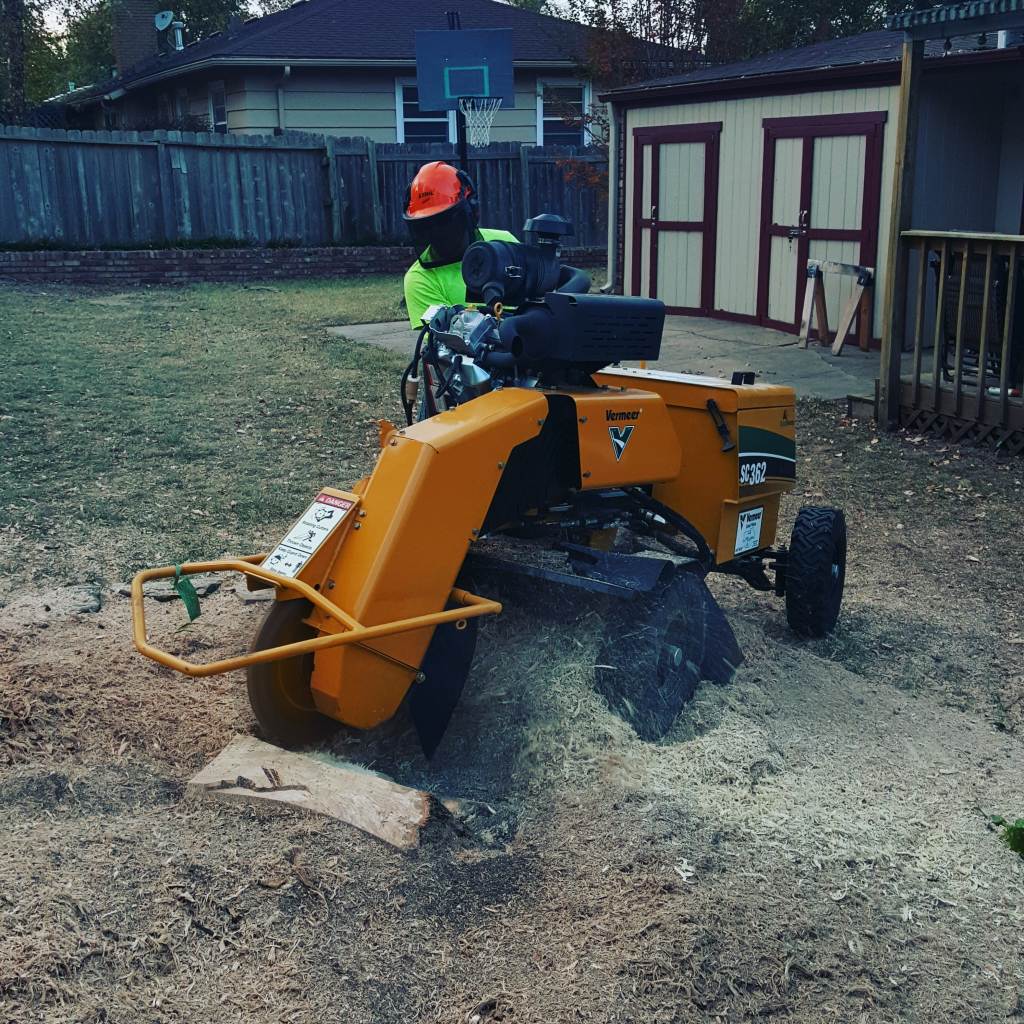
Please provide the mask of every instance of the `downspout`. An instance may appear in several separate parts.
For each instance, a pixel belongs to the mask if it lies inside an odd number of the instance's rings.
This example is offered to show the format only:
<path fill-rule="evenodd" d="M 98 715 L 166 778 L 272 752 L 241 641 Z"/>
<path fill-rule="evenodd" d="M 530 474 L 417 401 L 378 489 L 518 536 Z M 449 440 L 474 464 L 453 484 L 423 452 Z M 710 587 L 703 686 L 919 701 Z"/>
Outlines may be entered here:
<path fill-rule="evenodd" d="M 291 73 L 291 65 L 284 65 L 282 72 L 281 79 L 276 89 L 278 113 L 278 123 L 277 134 L 283 134 L 286 130 L 286 120 L 284 94 L 284 86 L 290 77 Z"/>
<path fill-rule="evenodd" d="M 608 277 L 607 290 L 613 293 L 624 294 L 623 239 L 624 222 L 623 217 L 626 167 L 625 160 L 626 147 L 625 140 L 625 107 L 613 101 L 611 105 L 611 138 L 609 142 L 609 171 L 608 180 L 609 202 L 609 229 L 607 273 Z"/>

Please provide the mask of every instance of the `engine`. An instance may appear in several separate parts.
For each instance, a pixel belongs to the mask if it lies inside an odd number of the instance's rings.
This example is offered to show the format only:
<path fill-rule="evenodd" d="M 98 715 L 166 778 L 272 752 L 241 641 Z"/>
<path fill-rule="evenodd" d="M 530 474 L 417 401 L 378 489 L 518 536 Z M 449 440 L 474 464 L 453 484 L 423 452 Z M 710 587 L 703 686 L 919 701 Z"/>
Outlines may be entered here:
<path fill-rule="evenodd" d="M 591 375 L 606 366 L 625 360 L 655 360 L 659 353 L 665 313 L 663 303 L 656 299 L 589 294 L 590 278 L 584 271 L 561 263 L 561 242 L 574 229 L 564 218 L 545 213 L 526 222 L 523 244 L 495 240 L 476 242 L 464 254 L 462 270 L 470 306 L 433 307 L 424 315 L 425 327 L 418 340 L 414 357 L 403 377 L 403 403 L 410 424 L 422 374 L 427 379 L 420 411 L 420 419 L 503 386 L 545 387 L 592 386 Z"/>

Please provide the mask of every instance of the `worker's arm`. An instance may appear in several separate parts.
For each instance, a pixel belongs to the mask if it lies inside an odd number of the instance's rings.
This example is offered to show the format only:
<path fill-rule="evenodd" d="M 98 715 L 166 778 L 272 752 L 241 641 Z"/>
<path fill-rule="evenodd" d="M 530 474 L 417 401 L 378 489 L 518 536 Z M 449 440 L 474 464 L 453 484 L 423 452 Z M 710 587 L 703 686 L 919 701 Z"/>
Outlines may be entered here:
<path fill-rule="evenodd" d="M 412 328 L 418 331 L 422 326 L 422 316 L 431 305 L 448 305 L 439 276 L 433 271 L 423 268 L 418 261 L 405 273 L 404 284 L 404 293 L 407 310 Z"/>

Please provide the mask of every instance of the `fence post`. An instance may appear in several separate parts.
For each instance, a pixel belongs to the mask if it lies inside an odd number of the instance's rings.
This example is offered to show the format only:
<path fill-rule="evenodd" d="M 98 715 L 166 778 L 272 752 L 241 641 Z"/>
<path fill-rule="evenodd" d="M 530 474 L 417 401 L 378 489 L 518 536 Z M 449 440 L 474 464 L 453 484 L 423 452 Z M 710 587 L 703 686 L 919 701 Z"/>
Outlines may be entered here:
<path fill-rule="evenodd" d="M 192 228 L 189 189 L 187 176 L 188 168 L 181 145 L 168 152 L 172 193 L 175 198 L 175 234 L 168 237 L 184 239 L 192 238 Z M 176 130 L 167 132 L 167 139 L 171 144 L 183 142 L 185 133 Z"/>
<path fill-rule="evenodd" d="M 164 140 L 167 136 L 165 132 L 153 132 L 157 140 L 157 179 L 160 190 L 160 224 L 164 233 L 164 241 L 174 238 L 177 225 L 174 218 L 174 185 L 171 179 L 171 162 L 167 152 L 167 144 Z"/>
<path fill-rule="evenodd" d="M 524 224 L 532 216 L 531 207 L 530 173 L 529 164 L 529 146 L 521 145 L 519 150 L 522 206 L 522 219 Z"/>
<path fill-rule="evenodd" d="M 344 181 L 340 175 L 337 164 L 335 138 L 328 135 L 325 139 L 325 154 L 331 210 L 331 238 L 334 243 L 342 243 L 343 223 Z"/>
<path fill-rule="evenodd" d="M 380 191 L 377 170 L 378 165 L 377 160 L 376 143 L 368 137 L 366 141 L 367 149 L 369 182 L 370 188 L 373 240 L 379 243 L 382 242 L 382 212 L 380 206 Z"/>

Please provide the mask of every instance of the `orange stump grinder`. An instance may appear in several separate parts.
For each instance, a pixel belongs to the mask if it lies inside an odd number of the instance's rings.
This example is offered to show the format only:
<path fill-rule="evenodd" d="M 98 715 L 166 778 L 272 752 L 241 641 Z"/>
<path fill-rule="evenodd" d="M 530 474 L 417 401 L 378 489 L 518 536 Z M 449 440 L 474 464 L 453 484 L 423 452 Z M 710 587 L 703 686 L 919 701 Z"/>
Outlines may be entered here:
<path fill-rule="evenodd" d="M 595 687 L 644 739 L 663 736 L 701 678 L 725 683 L 742 659 L 734 635 L 704 582 L 710 571 L 739 576 L 755 588 L 784 596 L 789 623 L 800 635 L 823 635 L 837 622 L 844 584 L 846 545 L 844 516 L 833 508 L 802 508 L 788 547 L 774 547 L 780 496 L 795 480 L 795 406 L 792 388 L 755 383 L 750 373 L 727 380 L 619 367 L 617 363 L 658 358 L 665 307 L 656 299 L 588 294 L 588 276 L 559 262 L 559 244 L 572 228 L 561 218 L 544 214 L 526 223 L 526 243 L 477 242 L 466 251 L 462 269 L 472 307 L 437 307 L 429 311 L 401 385 L 407 426 L 382 425 L 380 451 L 371 474 L 347 491 L 325 486 L 273 552 L 267 555 L 146 570 L 134 578 L 132 595 L 135 643 L 142 653 L 185 674 L 203 676 L 245 668 L 256 722 L 269 739 L 292 747 L 320 742 L 340 723 L 366 730 L 388 720 L 406 700 L 426 753 L 435 750 L 470 671 L 480 617 L 501 612 L 501 605 L 459 585 L 510 572 L 623 598 L 606 631 L 595 670 Z M 275 601 L 247 654 L 204 665 L 191 664 L 148 643 L 143 612 L 143 584 L 150 579 L 226 570 L 244 573 L 252 586 L 274 586 Z M 501 535 L 526 539 L 557 553 L 565 561 L 509 559 L 476 542 Z"/>

